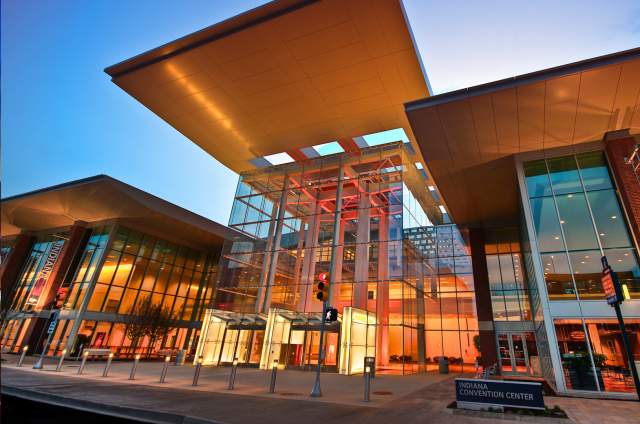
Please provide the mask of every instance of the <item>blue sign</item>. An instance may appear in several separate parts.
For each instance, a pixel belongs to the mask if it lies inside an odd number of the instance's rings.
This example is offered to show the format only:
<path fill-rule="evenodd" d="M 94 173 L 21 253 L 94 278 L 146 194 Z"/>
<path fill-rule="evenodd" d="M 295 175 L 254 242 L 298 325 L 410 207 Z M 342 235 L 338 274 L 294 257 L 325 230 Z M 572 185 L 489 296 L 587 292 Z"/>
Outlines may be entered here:
<path fill-rule="evenodd" d="M 460 408 L 478 409 L 484 407 L 491 407 L 502 406 L 533 409 L 545 409 L 542 391 L 542 384 L 534 382 L 522 382 L 498 380 L 470 379 L 458 378 L 455 379 L 456 389 L 456 396 L 457 406 Z"/>
<path fill-rule="evenodd" d="M 49 326 L 47 330 L 47 334 L 50 334 L 54 332 L 57 322 L 59 315 L 59 311 L 55 310 L 51 315 L 51 320 Z"/>

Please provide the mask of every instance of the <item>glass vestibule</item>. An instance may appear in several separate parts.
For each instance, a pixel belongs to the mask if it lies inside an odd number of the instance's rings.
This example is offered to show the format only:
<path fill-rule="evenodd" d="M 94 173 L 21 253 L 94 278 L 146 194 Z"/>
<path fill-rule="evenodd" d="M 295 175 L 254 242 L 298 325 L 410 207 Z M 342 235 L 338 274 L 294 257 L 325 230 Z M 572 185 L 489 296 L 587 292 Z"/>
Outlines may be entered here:
<path fill-rule="evenodd" d="M 270 309 L 267 320 L 260 364 L 260 369 L 270 369 L 276 360 L 278 364 L 291 368 L 307 368 L 318 365 L 320 337 L 321 314 L 311 313 L 298 313 L 275 309 Z M 334 322 L 325 324 L 324 346 L 325 358 L 323 364 L 323 370 L 336 371 L 339 355 L 340 322 Z"/>
<path fill-rule="evenodd" d="M 201 355 L 204 365 L 216 365 L 233 362 L 237 357 L 239 363 L 258 365 L 263 345 L 265 329 L 265 321 L 263 316 L 235 314 L 208 309 L 205 314 L 200 339 L 194 360 L 195 362 Z"/>

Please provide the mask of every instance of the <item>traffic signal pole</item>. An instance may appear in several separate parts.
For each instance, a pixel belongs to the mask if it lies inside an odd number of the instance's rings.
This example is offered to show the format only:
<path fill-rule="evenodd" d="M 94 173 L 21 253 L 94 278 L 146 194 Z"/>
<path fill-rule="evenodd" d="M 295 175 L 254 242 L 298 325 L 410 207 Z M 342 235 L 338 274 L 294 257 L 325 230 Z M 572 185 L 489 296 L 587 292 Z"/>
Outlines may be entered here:
<path fill-rule="evenodd" d="M 624 297 L 621 285 L 616 274 L 608 263 L 607 257 L 603 255 L 601 259 L 603 269 L 602 273 L 601 282 L 608 304 L 614 308 L 615 310 L 621 332 L 623 345 L 626 353 L 628 364 L 630 368 L 639 402 L 640 400 L 640 381 L 629 339 L 627 333 L 623 317 L 621 312 L 620 305 L 624 300 Z"/>
<path fill-rule="evenodd" d="M 622 339 L 624 348 L 626 352 L 627 358 L 631 371 L 638 398 L 640 401 L 640 381 L 637 368 L 635 364 L 634 358 L 626 330 L 620 307 L 620 303 L 616 302 L 614 306 L 617 317 L 622 334 Z"/>
<path fill-rule="evenodd" d="M 335 273 L 337 254 L 339 243 L 341 214 L 344 171 L 342 164 L 339 167 L 335 203 L 333 227 L 333 238 L 330 263 L 329 272 L 329 284 L 327 298 L 323 299 L 320 332 L 319 348 L 318 363 L 314 385 L 311 393 L 311 397 L 321 397 L 322 393 L 320 383 L 320 374 L 325 355 L 324 348 L 324 337 L 326 316 L 328 304 L 332 299 L 334 282 L 335 284 Z"/>
<path fill-rule="evenodd" d="M 320 328 L 318 366 L 317 366 L 315 380 L 314 385 L 310 397 L 321 397 L 322 395 L 320 377 L 322 365 L 324 361 L 324 343 L 323 343 L 325 328 L 325 318 L 327 306 L 327 301 L 323 301 L 322 315 L 321 320 Z"/>

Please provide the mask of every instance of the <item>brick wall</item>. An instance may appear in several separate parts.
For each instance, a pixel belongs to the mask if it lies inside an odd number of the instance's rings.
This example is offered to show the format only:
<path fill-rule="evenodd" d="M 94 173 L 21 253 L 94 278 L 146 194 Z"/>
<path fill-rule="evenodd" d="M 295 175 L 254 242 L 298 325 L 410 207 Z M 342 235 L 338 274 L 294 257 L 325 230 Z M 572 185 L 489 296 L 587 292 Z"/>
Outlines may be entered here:
<path fill-rule="evenodd" d="M 625 209 L 629 218 L 631 228 L 638 242 L 640 239 L 640 185 L 631 166 L 625 163 L 625 158 L 629 157 L 633 151 L 638 142 L 632 137 L 627 135 L 617 138 L 612 137 L 605 139 L 605 152 L 615 179 L 617 187 Z"/>

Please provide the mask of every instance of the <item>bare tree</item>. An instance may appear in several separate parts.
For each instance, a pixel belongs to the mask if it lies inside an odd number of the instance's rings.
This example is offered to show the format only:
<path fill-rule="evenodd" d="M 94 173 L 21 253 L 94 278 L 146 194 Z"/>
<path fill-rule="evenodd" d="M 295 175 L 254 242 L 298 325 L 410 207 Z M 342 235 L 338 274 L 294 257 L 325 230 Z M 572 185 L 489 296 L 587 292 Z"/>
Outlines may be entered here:
<path fill-rule="evenodd" d="M 157 340 L 161 340 L 176 326 L 177 316 L 172 314 L 169 308 L 152 302 L 150 297 L 147 297 L 133 307 L 130 312 L 127 321 L 126 335 L 132 342 L 131 346 L 134 352 L 142 339 L 146 336 L 149 341 L 149 347 L 147 351 L 147 357 L 150 353 Z"/>

